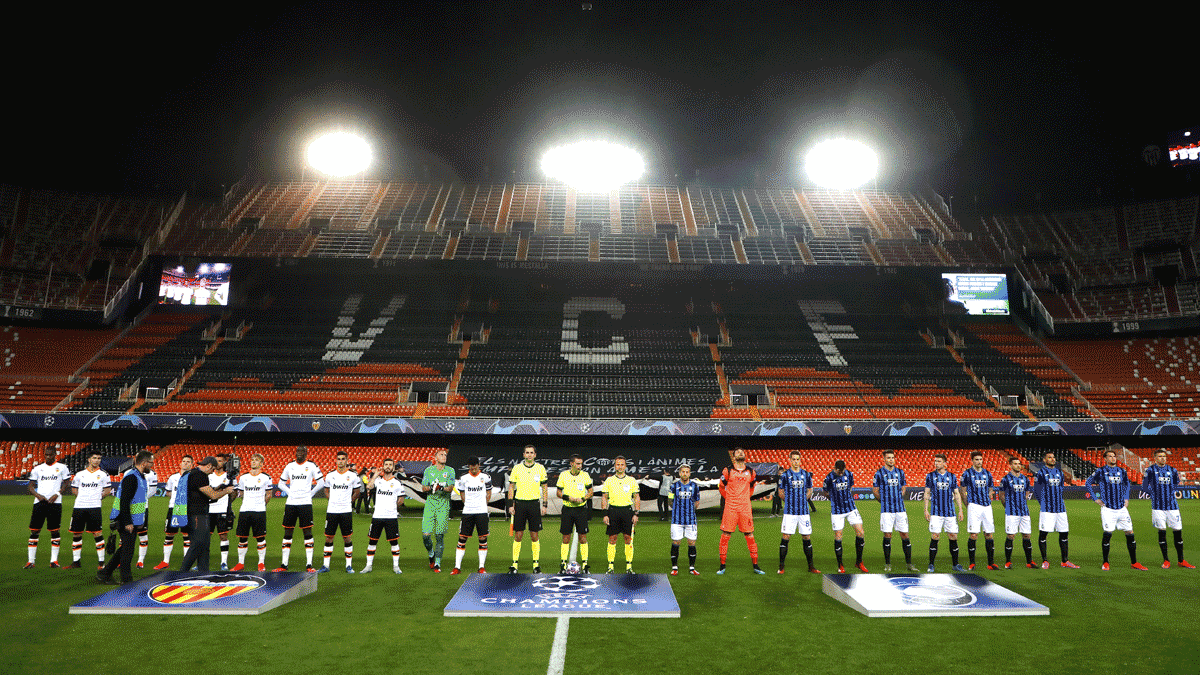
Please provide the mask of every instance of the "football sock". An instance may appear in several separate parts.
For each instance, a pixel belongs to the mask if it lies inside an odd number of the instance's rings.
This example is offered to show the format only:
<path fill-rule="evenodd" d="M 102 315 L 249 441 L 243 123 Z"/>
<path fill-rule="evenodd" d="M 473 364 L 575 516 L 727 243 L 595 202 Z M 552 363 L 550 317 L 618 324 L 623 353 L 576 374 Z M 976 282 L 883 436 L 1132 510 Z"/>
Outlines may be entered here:
<path fill-rule="evenodd" d="M 1014 545 L 1012 537 L 1005 540 L 1005 548 L 1004 546 L 1006 563 L 1011 562 Z"/>
<path fill-rule="evenodd" d="M 436 564 L 440 565 L 444 550 L 444 545 L 445 533 L 435 535 L 435 544 L 433 553 Z"/>
<path fill-rule="evenodd" d="M 834 544 L 834 549 L 837 561 L 839 567 L 843 567 L 843 545 L 841 539 L 835 539 Z"/>
<path fill-rule="evenodd" d="M 139 552 L 138 563 L 144 563 L 144 562 L 149 545 L 148 533 L 142 532 L 139 536 Z"/>
<path fill-rule="evenodd" d="M 1069 546 L 1068 541 L 1068 533 L 1064 532 L 1059 533 L 1059 538 L 1060 552 L 1062 557 L 1062 561 L 1066 561 L 1069 560 L 1068 549 Z"/>
<path fill-rule="evenodd" d="M 781 539 L 779 550 L 779 564 L 780 568 L 784 568 L 790 542 L 790 539 Z"/>
<path fill-rule="evenodd" d="M 1039 545 L 1041 556 L 1043 561 L 1046 561 L 1048 557 L 1047 550 L 1047 536 L 1048 536 L 1046 532 L 1039 532 Z"/>
<path fill-rule="evenodd" d="M 345 553 L 346 566 L 351 566 L 353 557 L 353 546 L 352 542 L 344 543 L 344 555 Z"/>
<path fill-rule="evenodd" d="M 34 563 L 40 534 L 40 531 L 35 531 L 30 528 L 30 535 L 28 541 L 28 563 Z"/>
<path fill-rule="evenodd" d="M 1111 544 L 1110 541 L 1113 533 L 1107 532 L 1103 532 L 1102 546 L 1103 562 L 1108 563 Z"/>
<path fill-rule="evenodd" d="M 73 534 L 72 543 L 72 558 L 74 563 L 78 563 L 81 559 L 82 543 L 82 534 Z"/>
<path fill-rule="evenodd" d="M 632 565 L 633 556 L 634 552 L 634 548 L 632 543 L 624 544 L 624 550 L 625 558 L 627 566 Z"/>
<path fill-rule="evenodd" d="M 378 540 L 369 538 L 368 541 L 368 546 L 366 554 L 366 566 L 370 568 L 373 564 L 373 559 L 375 555 Z"/>
<path fill-rule="evenodd" d="M 102 564 L 105 562 L 106 546 L 103 533 L 93 533 L 95 538 L 95 545 L 99 563 Z"/>
<path fill-rule="evenodd" d="M 1184 560 L 1183 547 L 1183 536 L 1181 530 L 1174 530 L 1173 532 L 1174 542 L 1179 562 Z M 52 548 L 52 560 L 57 560 L 57 548 Z M 52 540 L 52 544 L 57 547 L 56 540 Z"/>
<path fill-rule="evenodd" d="M 688 551 L 689 566 L 694 568 L 696 560 L 697 552 L 696 546 L 689 544 Z"/>
<path fill-rule="evenodd" d="M 720 564 L 722 565 L 726 564 L 727 555 L 730 536 L 729 534 L 723 532 L 720 538 L 719 547 L 719 552 Z"/>
<path fill-rule="evenodd" d="M 609 566 L 611 566 L 614 564 L 616 553 L 616 543 L 609 543 L 607 546 L 607 558 Z"/>
<path fill-rule="evenodd" d="M 967 549 L 968 553 L 969 563 L 973 566 L 976 562 L 976 557 L 977 539 L 968 539 Z"/>
<path fill-rule="evenodd" d="M 190 548 L 190 536 L 185 534 L 183 543 L 184 547 L 184 554 L 185 556 Z"/>
<path fill-rule="evenodd" d="M 1137 564 L 1136 545 L 1136 539 L 1134 534 L 1126 533 L 1127 547 L 1130 557 L 1131 564 Z"/>
<path fill-rule="evenodd" d="M 281 545 L 281 564 L 283 567 L 287 567 L 289 563 L 291 547 L 291 540 L 289 536 L 288 538 L 283 539 Z"/>
<path fill-rule="evenodd" d="M 865 539 L 862 537 L 856 537 L 855 543 L 856 551 L 856 564 L 862 564 L 864 547 L 865 547 Z"/>
<path fill-rule="evenodd" d="M 429 556 L 432 557 L 433 555 L 433 547 L 434 545 L 433 540 L 430 534 L 422 534 L 422 540 L 423 544 L 427 551 Z"/>
<path fill-rule="evenodd" d="M 940 540 L 933 540 L 931 539 L 929 547 L 929 564 L 934 566 L 935 561 L 938 551 Z"/>
<path fill-rule="evenodd" d="M 538 541 L 531 541 L 531 547 L 532 559 L 535 566 L 537 566 L 540 562 L 540 540 Z"/>
<path fill-rule="evenodd" d="M 802 540 L 803 545 L 803 549 L 810 569 L 813 568 L 813 549 L 812 545 L 811 540 L 807 539 Z"/>
<path fill-rule="evenodd" d="M 220 559 L 222 565 L 227 565 L 228 561 L 230 545 L 229 541 L 225 540 L 220 542 Z"/>
<path fill-rule="evenodd" d="M 398 538 L 389 540 L 391 547 L 391 551 L 393 559 L 393 567 L 398 569 L 399 565 L 400 549 L 398 543 Z"/>
<path fill-rule="evenodd" d="M 989 565 L 993 565 L 995 556 L 995 547 L 993 538 L 985 539 L 985 548 L 987 555 Z"/>
<path fill-rule="evenodd" d="M 672 543 L 670 551 L 671 564 L 673 568 L 677 568 L 678 564 L 678 559 L 679 555 L 680 545 L 676 543 Z"/>
<path fill-rule="evenodd" d="M 1159 530 L 1158 533 L 1159 544 L 1164 560 L 1169 560 L 1169 552 L 1167 538 L 1165 530 Z"/>
<path fill-rule="evenodd" d="M 568 561 L 570 545 L 568 544 L 560 544 L 560 560 L 564 562 Z"/>
<path fill-rule="evenodd" d="M 902 546 L 907 564 L 912 564 L 912 549 L 911 542 L 909 538 L 902 538 Z"/>
<path fill-rule="evenodd" d="M 461 569 L 462 562 L 465 552 L 465 548 L 466 538 L 460 536 L 459 542 L 456 548 L 455 561 L 455 569 Z"/>
<path fill-rule="evenodd" d="M 58 559 L 61 542 L 59 534 L 59 530 L 51 530 L 51 563 L 57 563 Z M 1178 544 L 1177 545 L 1180 554 L 1180 559 L 1182 559 L 1182 545 L 1181 532 L 1176 531 Z"/>
<path fill-rule="evenodd" d="M 257 552 L 259 564 L 264 564 L 266 555 L 266 537 L 264 536 L 257 539 Z"/>
<path fill-rule="evenodd" d="M 885 564 L 890 564 L 891 552 L 891 548 L 892 542 L 890 537 L 885 537 L 883 540 L 883 552 Z"/>
<path fill-rule="evenodd" d="M 485 535 L 478 538 L 479 544 L 479 549 L 478 553 L 479 561 L 479 566 L 481 569 L 485 567 L 485 563 L 487 556 L 487 536 Z"/>
<path fill-rule="evenodd" d="M 1031 539 L 1027 538 L 1023 538 L 1022 542 L 1023 544 L 1023 549 L 1027 560 L 1027 564 L 1032 564 L 1033 556 L 1033 550 L 1032 543 Z"/>
<path fill-rule="evenodd" d="M 512 556 L 513 566 L 516 566 L 519 560 L 523 541 L 514 541 L 512 544 Z"/>
<path fill-rule="evenodd" d="M 331 543 L 324 545 L 323 554 L 323 565 L 328 568 L 331 558 L 333 549 L 333 545 Z"/>
<path fill-rule="evenodd" d="M 959 565 L 959 548 L 957 540 L 950 540 L 949 547 L 951 558 L 952 565 Z"/>
<path fill-rule="evenodd" d="M 578 549 L 579 555 L 580 563 L 586 565 L 589 557 L 589 545 L 585 542 L 581 542 Z"/>
<path fill-rule="evenodd" d="M 747 543 L 753 564 L 758 565 L 758 548 L 756 540 L 753 535 L 746 537 Z"/>
<path fill-rule="evenodd" d="M 306 565 L 311 566 L 312 565 L 315 543 L 311 536 L 311 532 L 305 532 L 310 536 L 306 536 L 305 542 Z"/>
<path fill-rule="evenodd" d="M 246 555 L 248 548 L 248 536 L 238 535 L 238 563 L 244 565 Z"/>

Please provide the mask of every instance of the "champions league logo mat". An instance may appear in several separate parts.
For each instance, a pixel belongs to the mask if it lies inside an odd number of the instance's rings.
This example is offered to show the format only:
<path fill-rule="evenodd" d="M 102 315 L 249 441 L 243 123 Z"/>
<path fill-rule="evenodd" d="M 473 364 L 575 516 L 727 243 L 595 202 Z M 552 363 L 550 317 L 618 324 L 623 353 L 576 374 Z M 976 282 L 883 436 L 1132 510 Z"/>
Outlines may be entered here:
<path fill-rule="evenodd" d="M 662 574 L 577 575 L 471 574 L 444 609 L 445 616 L 544 617 L 679 618 L 680 610 L 667 576 Z"/>
<path fill-rule="evenodd" d="M 317 590 L 317 575 L 295 572 L 280 573 L 268 572 L 249 574 L 215 572 L 174 572 L 166 571 L 126 584 L 69 608 L 70 614 L 260 614 Z"/>
<path fill-rule="evenodd" d="M 868 574 L 825 574 L 823 580 L 823 589 L 826 594 L 869 617 L 1004 616 L 1023 615 L 1034 616 L 1049 616 L 1049 608 L 974 574 L 932 574 L 910 575 Z"/>

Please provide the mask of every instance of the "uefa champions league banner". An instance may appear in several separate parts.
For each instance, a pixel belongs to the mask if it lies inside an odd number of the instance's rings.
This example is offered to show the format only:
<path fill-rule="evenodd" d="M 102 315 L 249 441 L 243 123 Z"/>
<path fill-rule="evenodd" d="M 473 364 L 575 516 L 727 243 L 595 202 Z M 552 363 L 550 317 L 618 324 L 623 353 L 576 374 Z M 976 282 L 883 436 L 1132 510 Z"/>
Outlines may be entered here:
<path fill-rule="evenodd" d="M 712 420 L 617 420 L 454 418 L 382 418 L 264 415 L 197 415 L 54 413 L 9 413 L 0 416 L 0 429 L 83 430 L 182 430 L 239 433 L 412 434 L 496 435 L 770 437 L 804 436 L 827 437 L 1026 436 L 1152 436 L 1200 434 L 1200 420 L 1120 420 L 1044 421 L 1024 420 L 888 421 Z"/>

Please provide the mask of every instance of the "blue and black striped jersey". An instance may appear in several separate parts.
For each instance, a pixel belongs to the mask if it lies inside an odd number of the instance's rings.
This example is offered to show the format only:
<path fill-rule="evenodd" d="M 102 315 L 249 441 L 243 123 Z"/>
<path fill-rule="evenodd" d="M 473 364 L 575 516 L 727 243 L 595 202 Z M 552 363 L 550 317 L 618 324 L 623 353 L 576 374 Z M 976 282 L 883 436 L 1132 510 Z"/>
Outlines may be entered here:
<path fill-rule="evenodd" d="M 876 473 L 873 480 L 873 486 L 879 489 L 879 497 L 881 512 L 886 513 L 905 512 L 904 495 L 904 489 L 906 485 L 906 478 L 903 470 L 898 467 L 890 470 L 882 466 Z"/>
<path fill-rule="evenodd" d="M 991 473 L 986 469 L 976 471 L 972 466 L 962 473 L 960 485 L 967 489 L 967 502 L 990 507 L 994 483 Z"/>
<path fill-rule="evenodd" d="M 1034 493 L 1039 502 L 1041 511 L 1048 513 L 1064 513 L 1066 510 L 1063 498 L 1063 486 L 1066 478 L 1060 468 L 1043 465 L 1035 474 Z"/>
<path fill-rule="evenodd" d="M 956 515 L 955 511 L 954 494 L 957 488 L 957 481 L 955 475 L 949 471 L 941 472 L 934 471 L 927 474 L 925 484 L 930 496 L 930 514 L 934 516 L 952 517 Z"/>
<path fill-rule="evenodd" d="M 840 477 L 832 470 L 827 476 L 824 482 L 824 487 L 828 492 L 832 507 L 831 512 L 835 514 L 842 514 L 854 511 L 856 507 L 854 503 L 852 489 L 855 480 L 851 471 L 845 470 Z"/>
<path fill-rule="evenodd" d="M 1099 498 L 1106 507 L 1112 509 L 1120 509 L 1125 507 L 1125 503 L 1129 496 L 1130 482 L 1126 471 L 1121 466 L 1100 466 L 1087 480 L 1084 487 L 1092 493 L 1093 500 Z"/>
<path fill-rule="evenodd" d="M 809 489 L 813 487 L 812 473 L 802 469 L 795 471 L 788 469 L 780 475 L 778 486 L 783 493 L 783 513 L 787 515 L 808 515 L 810 511 L 807 498 Z"/>
<path fill-rule="evenodd" d="M 1030 486 L 1030 479 L 1021 473 L 1015 475 L 1010 472 L 1000 479 L 999 488 L 1004 495 L 1005 516 L 1029 516 L 1028 501 L 1028 493 Z"/>
<path fill-rule="evenodd" d="M 693 481 L 686 482 L 676 481 L 670 485 L 668 496 L 672 500 L 671 517 L 671 523 L 675 525 L 697 525 L 696 505 L 699 500 L 699 485 Z"/>
<path fill-rule="evenodd" d="M 1143 478 L 1142 489 L 1151 495 L 1152 510 L 1178 510 L 1179 508 L 1175 495 L 1179 485 L 1179 475 L 1177 470 L 1169 465 L 1163 466 L 1152 464 L 1146 471 Z"/>

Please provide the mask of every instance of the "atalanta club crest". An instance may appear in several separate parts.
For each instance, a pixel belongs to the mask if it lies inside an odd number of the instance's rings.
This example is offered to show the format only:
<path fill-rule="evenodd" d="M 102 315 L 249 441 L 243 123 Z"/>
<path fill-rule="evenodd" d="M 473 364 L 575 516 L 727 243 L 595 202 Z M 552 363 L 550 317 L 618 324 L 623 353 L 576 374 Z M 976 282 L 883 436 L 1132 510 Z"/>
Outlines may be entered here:
<path fill-rule="evenodd" d="M 900 592 L 900 600 L 906 604 L 927 607 L 963 607 L 975 604 L 977 599 L 975 595 L 961 586 L 944 584 L 927 584 L 919 577 L 893 577 L 887 581 Z"/>
<path fill-rule="evenodd" d="M 178 605 L 212 601 L 247 593 L 265 586 L 265 580 L 256 576 L 233 574 L 218 574 L 171 581 L 154 587 L 149 592 L 149 597 L 158 603 Z"/>

